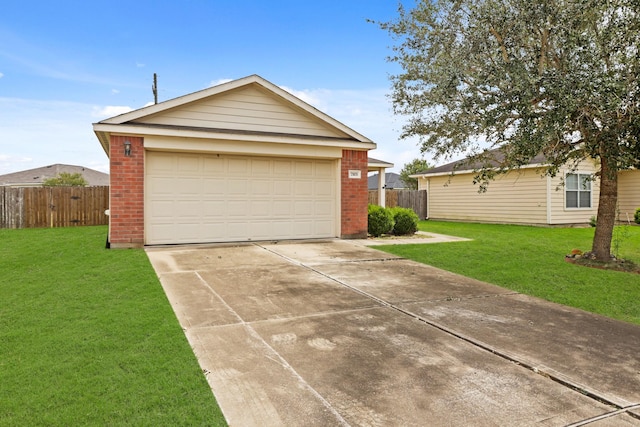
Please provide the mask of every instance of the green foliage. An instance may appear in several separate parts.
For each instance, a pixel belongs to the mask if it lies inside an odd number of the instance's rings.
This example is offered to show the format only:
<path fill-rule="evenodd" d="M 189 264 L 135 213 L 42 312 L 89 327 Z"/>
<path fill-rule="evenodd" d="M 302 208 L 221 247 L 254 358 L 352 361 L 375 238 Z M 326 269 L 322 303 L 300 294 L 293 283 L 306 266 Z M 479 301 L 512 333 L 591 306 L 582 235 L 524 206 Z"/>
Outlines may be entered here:
<path fill-rule="evenodd" d="M 61 172 L 53 178 L 45 179 L 43 182 L 43 186 L 84 186 L 88 185 L 88 183 L 81 173 L 75 173 Z"/>
<path fill-rule="evenodd" d="M 596 216 L 591 216 L 589 221 L 589 225 L 592 227 L 596 227 L 597 224 L 597 220 Z"/>
<path fill-rule="evenodd" d="M 634 214 L 634 221 L 636 224 L 640 224 L 640 208 L 637 208 Z"/>
<path fill-rule="evenodd" d="M 419 218 L 415 212 L 412 209 L 399 207 L 395 207 L 390 209 L 389 209 L 392 215 L 394 224 L 392 231 L 394 235 L 407 235 L 414 234 L 418 229 Z"/>
<path fill-rule="evenodd" d="M 47 229 L 0 229 L 0 298 L 2 305 L 0 320 L 0 425 L 60 426 L 99 425 L 201 425 L 222 426 L 226 424 L 203 374 L 152 268 L 144 250 L 105 250 L 106 227 L 72 227 Z"/>
<path fill-rule="evenodd" d="M 615 214 L 615 194 L 617 171 L 640 165 L 640 78 L 640 19 L 637 0 L 586 1 L 580 0 L 553 0 L 541 2 L 526 0 L 418 0 L 414 9 L 406 10 L 400 5 L 397 20 L 379 24 L 398 42 L 390 59 L 402 66 L 402 71 L 391 78 L 393 87 L 392 100 L 395 113 L 411 117 L 403 128 L 402 138 L 419 137 L 422 152 L 431 152 L 436 158 L 470 154 L 470 164 L 477 165 L 475 181 L 483 187 L 499 173 L 526 165 L 537 155 L 544 153 L 548 167 L 542 172 L 555 176 L 563 165 L 591 158 L 600 162 L 600 207 L 594 252 L 608 256 Z M 486 148 L 500 148 L 499 152 Z"/>
<path fill-rule="evenodd" d="M 368 233 L 373 236 L 377 237 L 383 234 L 387 234 L 391 232 L 393 228 L 393 217 L 390 211 L 383 207 L 376 205 L 368 205 Z"/>
<path fill-rule="evenodd" d="M 431 167 L 425 159 L 416 158 L 409 163 L 405 164 L 400 172 L 400 177 L 402 181 L 406 184 L 408 188 L 416 190 L 418 189 L 418 182 L 416 178 L 411 178 L 410 175 L 416 174 L 425 171 Z"/>
<path fill-rule="evenodd" d="M 508 289 L 633 323 L 640 324 L 640 275 L 636 274 L 603 270 L 573 265 L 563 260 L 569 249 L 588 246 L 594 234 L 594 228 L 548 228 L 527 226 L 444 222 L 430 220 L 419 222 L 419 230 L 454 236 L 465 237 L 474 240 L 454 243 L 376 246 L 376 248 L 410 259 L 501 286 Z M 640 264 L 640 227 L 628 227 L 628 238 L 620 248 L 620 257 Z"/>

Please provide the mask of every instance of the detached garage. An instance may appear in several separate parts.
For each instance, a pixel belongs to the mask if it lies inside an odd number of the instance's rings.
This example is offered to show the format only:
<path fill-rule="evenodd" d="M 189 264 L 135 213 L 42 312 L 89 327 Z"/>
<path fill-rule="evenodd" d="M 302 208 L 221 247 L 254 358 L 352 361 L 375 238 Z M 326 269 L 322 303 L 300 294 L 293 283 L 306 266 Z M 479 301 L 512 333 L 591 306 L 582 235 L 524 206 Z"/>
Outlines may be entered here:
<path fill-rule="evenodd" d="M 367 152 L 376 146 L 370 140 L 259 76 L 254 75 L 107 119 L 93 125 L 95 133 L 109 158 L 111 183 L 109 240 L 111 247 L 131 247 L 145 245 L 323 238 L 356 238 L 367 237 Z"/>

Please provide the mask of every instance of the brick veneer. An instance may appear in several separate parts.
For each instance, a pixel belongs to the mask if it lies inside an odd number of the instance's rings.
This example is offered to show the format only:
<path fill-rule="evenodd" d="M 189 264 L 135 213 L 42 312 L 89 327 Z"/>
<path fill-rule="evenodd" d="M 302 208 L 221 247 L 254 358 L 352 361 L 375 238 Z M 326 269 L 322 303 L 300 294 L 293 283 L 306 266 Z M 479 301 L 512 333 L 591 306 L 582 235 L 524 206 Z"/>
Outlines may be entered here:
<path fill-rule="evenodd" d="M 367 211 L 368 197 L 367 174 L 368 166 L 367 151 L 342 150 L 341 173 L 341 237 L 346 239 L 353 238 L 367 238 Z M 358 179 L 349 178 L 349 170 L 360 170 L 362 178 Z"/>
<path fill-rule="evenodd" d="M 116 136 L 112 135 L 110 141 L 110 195 L 109 240 L 111 248 L 141 247 L 144 243 L 144 150 L 142 137 L 122 136 Z M 124 156 L 124 142 L 127 140 L 131 142 L 131 157 Z"/>

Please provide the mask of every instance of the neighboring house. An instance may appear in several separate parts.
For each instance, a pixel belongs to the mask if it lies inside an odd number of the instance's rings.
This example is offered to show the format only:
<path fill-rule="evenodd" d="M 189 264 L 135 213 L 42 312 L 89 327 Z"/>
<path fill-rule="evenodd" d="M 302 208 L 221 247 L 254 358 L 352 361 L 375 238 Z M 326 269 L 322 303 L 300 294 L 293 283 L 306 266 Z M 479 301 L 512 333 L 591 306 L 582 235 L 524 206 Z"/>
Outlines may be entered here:
<path fill-rule="evenodd" d="M 389 172 L 385 174 L 385 189 L 404 189 L 408 188 L 406 184 L 402 181 L 399 174 Z M 368 190 L 378 190 L 378 183 L 379 175 L 380 174 L 376 173 L 368 177 Z"/>
<path fill-rule="evenodd" d="M 588 223 L 591 217 L 597 215 L 599 192 L 599 182 L 590 180 L 598 170 L 595 161 L 582 161 L 574 171 L 569 167 L 562 167 L 556 177 L 541 176 L 540 172 L 545 162 L 544 156 L 537 156 L 526 166 L 499 176 L 488 184 L 486 193 L 478 193 L 479 186 L 473 184 L 473 167 L 466 164 L 466 160 L 456 161 L 412 176 L 418 178 L 419 190 L 427 190 L 428 204 L 428 218 L 433 219 L 509 223 L 560 225 L 565 224 L 581 224 Z M 626 222 L 627 214 L 632 221 L 635 209 L 640 206 L 640 170 L 620 171 L 618 193 L 619 219 Z"/>
<path fill-rule="evenodd" d="M 109 186 L 109 176 L 108 174 L 80 166 L 60 164 L 46 166 L 2 175 L 0 175 L 0 186 L 21 187 L 34 187 L 41 186 L 46 179 L 54 178 L 61 173 L 68 173 L 73 174 L 77 173 L 81 174 L 88 183 L 88 186 Z"/>
<path fill-rule="evenodd" d="M 145 245 L 318 238 L 359 238 L 367 236 L 367 152 L 377 146 L 372 141 L 277 86 L 256 75 L 233 81 L 104 120 L 92 126 L 110 160 L 111 180 L 109 241 L 111 247 L 129 247 Z"/>

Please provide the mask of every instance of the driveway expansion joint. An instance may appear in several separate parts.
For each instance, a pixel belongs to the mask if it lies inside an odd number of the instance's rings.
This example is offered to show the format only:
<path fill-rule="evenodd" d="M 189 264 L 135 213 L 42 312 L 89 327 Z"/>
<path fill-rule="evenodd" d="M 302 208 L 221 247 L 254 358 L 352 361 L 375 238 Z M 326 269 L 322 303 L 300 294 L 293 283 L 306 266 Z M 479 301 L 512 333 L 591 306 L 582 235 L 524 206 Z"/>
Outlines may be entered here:
<path fill-rule="evenodd" d="M 411 317 L 456 338 L 460 339 L 476 347 L 509 361 L 530 371 L 553 381 L 573 391 L 586 396 L 598 402 L 620 410 L 631 403 L 625 401 L 621 402 L 616 397 L 609 397 L 604 393 L 566 378 L 561 374 L 526 360 L 520 356 L 496 348 L 486 343 L 468 336 L 396 305 L 351 285 L 324 272 L 318 270 L 312 266 L 296 260 L 263 246 L 257 245 L 264 249 L 281 257 L 294 264 L 310 270 L 327 278 L 359 294 L 378 302 L 381 306 L 389 308 Z M 495 295 L 498 296 L 519 295 L 518 291 Z M 640 418 L 631 412 L 627 412 L 636 418 Z M 393 258 L 393 260 L 406 260 L 403 258 Z"/>

